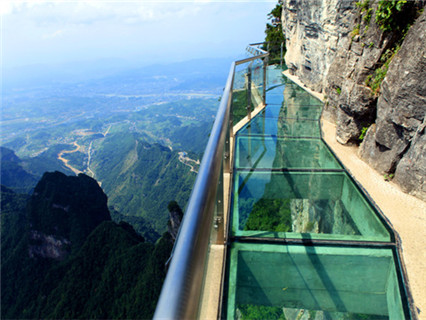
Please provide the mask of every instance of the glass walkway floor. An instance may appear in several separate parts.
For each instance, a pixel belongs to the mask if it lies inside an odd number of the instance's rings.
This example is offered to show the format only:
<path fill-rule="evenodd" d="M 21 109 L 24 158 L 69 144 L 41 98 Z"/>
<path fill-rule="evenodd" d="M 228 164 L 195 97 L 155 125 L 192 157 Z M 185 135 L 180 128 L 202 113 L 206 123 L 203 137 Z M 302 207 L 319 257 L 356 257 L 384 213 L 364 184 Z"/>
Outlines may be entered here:
<path fill-rule="evenodd" d="M 321 138 L 320 121 L 322 103 L 304 90 L 283 77 L 280 69 L 272 69 L 269 73 L 270 88 L 266 93 L 266 107 L 235 134 L 235 148 L 230 229 L 229 233 L 230 245 L 228 253 L 222 316 L 228 319 L 405 319 L 410 316 L 395 243 L 394 234 L 379 213 L 344 169 Z"/>

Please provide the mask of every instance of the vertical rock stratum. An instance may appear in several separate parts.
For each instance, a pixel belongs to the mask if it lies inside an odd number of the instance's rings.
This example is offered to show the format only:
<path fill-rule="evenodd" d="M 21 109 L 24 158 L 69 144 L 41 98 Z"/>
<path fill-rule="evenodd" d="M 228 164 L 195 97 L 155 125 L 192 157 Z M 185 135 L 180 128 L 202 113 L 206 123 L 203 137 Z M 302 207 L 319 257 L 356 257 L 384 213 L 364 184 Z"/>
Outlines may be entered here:
<path fill-rule="evenodd" d="M 287 50 L 285 61 L 291 74 L 298 76 L 305 85 L 314 90 L 325 94 L 324 117 L 337 123 L 336 140 L 343 144 L 351 143 L 360 144 L 360 156 L 375 169 L 384 174 L 394 174 L 395 180 L 405 191 L 425 200 L 426 196 L 425 178 L 426 174 L 426 142 L 425 133 L 426 119 L 426 67 L 426 15 L 423 11 L 425 1 L 413 1 L 405 4 L 402 11 L 394 13 L 394 25 L 387 30 L 383 30 L 374 18 L 380 1 L 296 0 L 283 0 L 282 20 Z M 379 78 L 379 71 L 385 76 L 382 82 L 375 80 Z M 411 27 L 405 36 L 406 26 Z"/>

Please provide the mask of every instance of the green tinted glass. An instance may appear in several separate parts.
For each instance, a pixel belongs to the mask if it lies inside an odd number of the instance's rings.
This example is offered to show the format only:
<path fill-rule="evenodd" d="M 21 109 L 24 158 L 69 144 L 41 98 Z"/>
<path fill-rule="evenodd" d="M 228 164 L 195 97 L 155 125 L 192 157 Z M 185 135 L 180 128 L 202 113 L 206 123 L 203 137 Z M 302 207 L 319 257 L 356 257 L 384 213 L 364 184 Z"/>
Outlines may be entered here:
<path fill-rule="evenodd" d="M 242 136 L 237 138 L 236 149 L 236 168 L 250 168 L 254 169 L 277 168 L 330 169 L 341 169 L 341 167 L 332 154 L 322 141 L 318 139 L 305 139 L 281 138 L 266 136 Z"/>
<path fill-rule="evenodd" d="M 256 318 L 273 319 L 405 319 L 392 251 L 391 249 L 345 248 L 341 247 L 310 247 L 295 245 L 291 246 L 266 244 L 252 244 L 234 243 L 231 249 L 228 288 L 228 319 L 241 318 L 252 319 Z"/>
<path fill-rule="evenodd" d="M 232 231 L 235 236 L 243 236 L 285 238 L 296 238 L 335 239 L 361 241 L 390 241 L 390 235 L 366 200 L 344 172 L 277 172 L 239 171 L 235 173 L 234 184 L 234 198 L 232 215 L 233 227 Z"/>

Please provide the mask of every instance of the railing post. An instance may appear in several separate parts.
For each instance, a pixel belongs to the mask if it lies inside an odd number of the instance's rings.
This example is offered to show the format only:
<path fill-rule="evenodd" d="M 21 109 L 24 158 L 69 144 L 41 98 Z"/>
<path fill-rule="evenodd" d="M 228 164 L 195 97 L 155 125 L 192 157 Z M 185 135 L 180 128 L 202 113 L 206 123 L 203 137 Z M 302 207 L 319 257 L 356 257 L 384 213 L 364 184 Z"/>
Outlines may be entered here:
<path fill-rule="evenodd" d="M 268 62 L 268 57 L 265 57 L 263 60 L 263 102 L 265 105 L 266 101 L 266 89 L 267 83 L 266 85 L 267 77 L 266 75 Z"/>
<path fill-rule="evenodd" d="M 221 173 L 220 172 L 219 179 L 217 189 L 216 209 L 216 213 L 214 219 L 214 228 L 216 232 L 216 236 L 215 243 L 218 244 L 224 244 L 224 229 L 223 225 L 224 209 L 224 185 L 223 187 L 224 181 L 224 164 L 227 162 L 226 159 L 227 156 L 225 151 L 224 156 Z"/>
<path fill-rule="evenodd" d="M 251 62 L 248 67 L 247 80 L 247 115 L 249 122 L 251 119 L 251 103 L 252 105 L 251 98 L 251 94 L 252 76 L 252 67 Z"/>

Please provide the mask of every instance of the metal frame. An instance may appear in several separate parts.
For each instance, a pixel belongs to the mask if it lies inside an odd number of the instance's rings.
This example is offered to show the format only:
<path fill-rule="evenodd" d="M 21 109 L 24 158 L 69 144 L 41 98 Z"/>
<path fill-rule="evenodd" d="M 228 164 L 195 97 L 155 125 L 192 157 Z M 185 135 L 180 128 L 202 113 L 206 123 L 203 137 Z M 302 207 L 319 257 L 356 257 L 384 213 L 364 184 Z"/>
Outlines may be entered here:
<path fill-rule="evenodd" d="M 217 191 L 221 173 L 222 161 L 224 170 L 231 170 L 230 159 L 229 155 L 224 157 L 229 151 L 229 141 L 226 147 L 227 136 L 233 136 L 232 127 L 228 126 L 232 122 L 231 105 L 235 66 L 258 59 L 263 59 L 265 71 L 269 53 L 250 44 L 247 50 L 255 56 L 237 61 L 232 63 L 222 98 L 211 133 L 184 217 L 173 250 L 168 272 L 164 282 L 153 319 L 189 319 L 197 317 L 209 244 L 209 236 L 213 221 L 217 197 Z M 263 97 L 265 97 L 266 82 L 263 86 Z"/>

